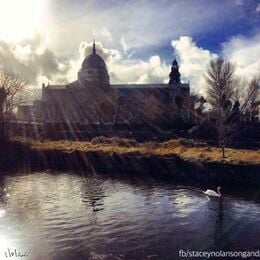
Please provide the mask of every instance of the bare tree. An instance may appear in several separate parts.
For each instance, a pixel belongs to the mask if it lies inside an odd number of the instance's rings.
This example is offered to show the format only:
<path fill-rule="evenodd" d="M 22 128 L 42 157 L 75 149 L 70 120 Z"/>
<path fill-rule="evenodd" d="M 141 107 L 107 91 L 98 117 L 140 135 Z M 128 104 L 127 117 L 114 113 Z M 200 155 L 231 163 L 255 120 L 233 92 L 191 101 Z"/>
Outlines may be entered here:
<path fill-rule="evenodd" d="M 260 79 L 260 77 L 256 77 L 251 80 L 244 96 L 242 108 L 241 106 L 241 112 L 249 115 L 249 121 L 254 122 L 256 116 L 257 116 L 260 103 L 259 100 Z"/>
<path fill-rule="evenodd" d="M 18 73 L 16 73 L 9 69 L 5 68 L 0 68 L 0 140 L 4 140 L 7 138 L 6 127 L 8 123 L 12 118 L 13 117 L 15 108 L 21 103 L 21 95 L 25 87 L 26 83 L 26 82 L 22 76 Z"/>
<path fill-rule="evenodd" d="M 251 112 L 251 119 L 253 114 L 254 116 L 259 104 L 258 98 L 260 82 L 259 77 L 252 80 L 247 88 L 245 93 L 242 93 L 242 89 L 241 84 L 235 76 L 235 65 L 229 61 L 225 60 L 222 58 L 218 58 L 211 61 L 208 67 L 205 77 L 207 88 L 207 98 L 212 107 L 215 114 L 216 121 L 215 126 L 219 145 L 221 149 L 223 159 L 225 156 L 225 146 L 231 141 L 233 137 L 239 133 L 239 123 L 241 116 L 249 111 Z"/>
<path fill-rule="evenodd" d="M 222 157 L 225 158 L 225 148 L 234 130 L 236 121 L 234 116 L 239 111 L 236 111 L 239 105 L 237 102 L 232 105 L 232 102 L 234 102 L 235 96 L 235 88 L 237 82 L 234 75 L 235 69 L 235 65 L 232 63 L 221 58 L 218 58 L 211 61 L 208 67 L 207 72 L 205 76 L 207 87 L 207 98 L 210 104 L 211 104 L 216 116 L 216 129 L 218 141 L 220 147 L 222 152 Z"/>
<path fill-rule="evenodd" d="M 197 97 L 199 96 L 194 96 L 194 109 L 193 107 L 191 108 L 193 115 L 194 113 L 195 121 L 196 125 L 197 123 L 205 120 L 205 118 L 203 116 L 203 112 L 205 108 L 204 106 L 207 101 L 203 96 Z"/>

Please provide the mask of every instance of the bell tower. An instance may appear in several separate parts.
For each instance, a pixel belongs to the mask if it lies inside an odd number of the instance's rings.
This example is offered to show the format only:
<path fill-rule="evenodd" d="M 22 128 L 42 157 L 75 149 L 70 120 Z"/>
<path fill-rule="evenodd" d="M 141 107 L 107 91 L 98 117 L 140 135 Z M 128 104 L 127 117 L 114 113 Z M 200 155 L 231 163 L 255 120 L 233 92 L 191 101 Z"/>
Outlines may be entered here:
<path fill-rule="evenodd" d="M 181 83 L 180 78 L 181 75 L 180 75 L 178 63 L 177 62 L 175 58 L 172 64 L 171 71 L 169 75 L 169 82 L 168 84 L 170 85 L 176 83 L 178 84 Z"/>

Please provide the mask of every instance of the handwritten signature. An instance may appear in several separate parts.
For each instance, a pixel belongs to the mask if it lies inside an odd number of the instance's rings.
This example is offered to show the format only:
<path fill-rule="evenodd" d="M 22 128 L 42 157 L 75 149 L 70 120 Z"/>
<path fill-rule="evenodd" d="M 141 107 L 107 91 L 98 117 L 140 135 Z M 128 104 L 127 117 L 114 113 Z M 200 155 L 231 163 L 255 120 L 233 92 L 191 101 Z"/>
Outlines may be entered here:
<path fill-rule="evenodd" d="M 28 253 L 26 252 L 20 252 L 16 249 L 12 249 L 8 248 L 4 253 L 6 258 L 13 258 L 17 257 L 15 258 L 20 257 L 20 258 L 23 257 L 27 257 L 28 255 Z"/>

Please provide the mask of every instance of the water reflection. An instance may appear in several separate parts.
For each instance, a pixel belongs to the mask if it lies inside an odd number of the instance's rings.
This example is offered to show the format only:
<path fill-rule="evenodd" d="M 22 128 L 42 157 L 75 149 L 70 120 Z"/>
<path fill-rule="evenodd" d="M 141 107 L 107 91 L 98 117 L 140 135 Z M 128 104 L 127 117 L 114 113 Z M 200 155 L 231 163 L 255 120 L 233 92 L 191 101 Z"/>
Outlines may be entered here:
<path fill-rule="evenodd" d="M 222 200 L 210 200 L 198 189 L 184 186 L 131 179 L 125 179 L 121 180 L 98 176 L 81 177 L 72 174 L 60 173 L 51 174 L 41 173 L 35 173 L 30 175 L 7 177 L 0 181 L 0 259 L 7 247 L 29 252 L 27 259 L 141 259 L 149 258 L 162 259 L 168 258 L 176 259 L 179 249 L 203 250 L 220 248 L 235 249 L 239 246 L 245 250 L 257 249 L 257 237 L 260 226 L 258 218 L 260 207 L 256 202 L 227 196 Z M 245 231 L 251 229 L 250 233 Z"/>
<path fill-rule="evenodd" d="M 5 197 L 6 192 L 6 188 L 4 187 L 4 183 L 2 178 L 0 178 L 0 204 L 5 205 L 6 203 L 6 195 Z"/>
<path fill-rule="evenodd" d="M 95 178 L 89 178 L 84 180 L 82 190 L 83 188 L 82 202 L 88 207 L 92 208 L 93 212 L 103 210 L 105 194 L 105 190 L 103 186 L 103 181 L 99 179 Z"/>
<path fill-rule="evenodd" d="M 224 215 L 223 202 L 223 198 L 221 197 L 222 198 L 217 198 L 217 204 L 216 217 L 215 232 L 214 239 L 214 243 L 217 248 L 221 246 L 222 237 L 223 229 L 223 219 Z"/>

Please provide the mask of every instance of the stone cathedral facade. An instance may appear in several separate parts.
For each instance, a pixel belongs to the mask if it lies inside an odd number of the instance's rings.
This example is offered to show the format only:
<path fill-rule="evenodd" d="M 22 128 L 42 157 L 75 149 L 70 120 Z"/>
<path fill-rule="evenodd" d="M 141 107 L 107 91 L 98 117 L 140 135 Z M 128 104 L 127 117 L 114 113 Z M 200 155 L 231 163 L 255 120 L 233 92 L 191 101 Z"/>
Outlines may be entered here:
<path fill-rule="evenodd" d="M 110 84 L 109 74 L 105 62 L 98 54 L 95 47 L 95 43 L 93 43 L 93 49 L 91 54 L 84 59 L 82 66 L 77 76 L 77 80 L 67 85 L 42 85 L 42 100 L 37 103 L 38 117 L 42 122 L 59 123 L 105 124 L 118 123 L 151 123 L 160 122 L 161 120 L 170 119 L 172 109 L 177 101 L 189 107 L 190 87 L 188 83 L 181 83 L 181 76 L 179 72 L 178 64 L 176 60 L 173 61 L 169 76 L 169 80 L 168 84 L 157 83 L 155 84 Z"/>

